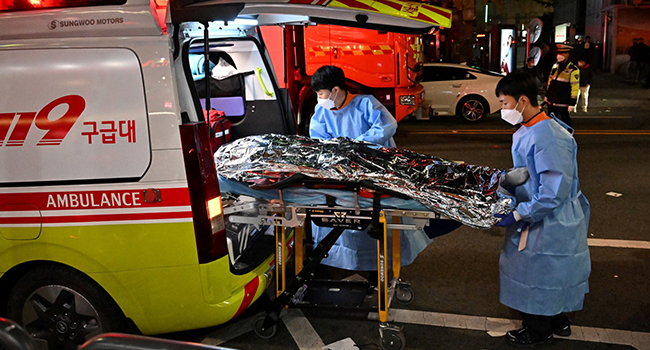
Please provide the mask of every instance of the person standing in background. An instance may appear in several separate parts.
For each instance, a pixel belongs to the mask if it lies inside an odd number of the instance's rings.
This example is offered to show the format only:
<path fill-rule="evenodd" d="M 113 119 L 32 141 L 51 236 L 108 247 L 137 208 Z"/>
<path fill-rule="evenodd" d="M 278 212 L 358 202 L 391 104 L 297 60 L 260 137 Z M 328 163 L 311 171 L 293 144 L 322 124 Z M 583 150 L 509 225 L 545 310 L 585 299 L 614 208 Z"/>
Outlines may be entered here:
<path fill-rule="evenodd" d="M 542 56 L 538 62 L 538 66 L 542 72 L 543 82 L 546 86 L 550 72 L 555 61 L 555 48 L 551 48 L 548 44 L 544 43 L 542 46 Z"/>
<path fill-rule="evenodd" d="M 627 71 L 626 80 L 632 82 L 636 82 L 637 78 L 638 68 L 639 50 L 638 45 L 638 38 L 634 38 L 632 46 L 628 50 L 628 54 L 630 58 L 627 64 Z"/>
<path fill-rule="evenodd" d="M 650 63 L 648 63 L 649 67 L 647 68 L 646 75 L 641 77 L 642 80 L 645 77 L 643 88 L 648 89 L 650 88 Z M 646 52 L 647 56 L 647 60 L 650 61 L 650 48 L 647 47 Z"/>
<path fill-rule="evenodd" d="M 582 100 L 582 105 L 581 107 L 583 112 L 587 112 L 589 92 L 590 87 L 592 80 L 592 69 L 589 63 L 582 59 L 578 61 L 578 66 L 580 70 L 580 82 L 579 93 L 577 101 L 575 106 L 574 111 L 578 111 L 578 106 Z"/>
<path fill-rule="evenodd" d="M 536 83 L 538 90 L 538 96 L 541 97 L 544 96 L 544 90 L 543 75 L 538 66 L 535 65 L 535 57 L 529 57 L 526 62 L 526 65 L 522 69 L 523 72 L 533 77 Z M 542 99 L 540 97 L 540 103 Z"/>
<path fill-rule="evenodd" d="M 580 60 L 584 60 L 587 64 L 591 65 L 592 64 L 592 60 L 595 50 L 595 46 L 591 41 L 591 37 L 586 35 L 585 40 L 585 41 L 582 46 L 582 50 L 578 58 Z"/>
<path fill-rule="evenodd" d="M 647 76 L 650 69 L 650 47 L 646 45 L 643 38 L 638 38 L 638 70 L 637 77 L 636 81 L 643 83 L 644 78 Z"/>
<path fill-rule="evenodd" d="M 522 69 L 523 72 L 532 76 L 541 83 L 542 77 L 542 73 L 541 73 L 539 68 L 535 65 L 535 58 L 533 57 L 528 57 L 526 61 L 526 64 Z"/>
<path fill-rule="evenodd" d="M 569 61 L 569 58 L 572 47 L 568 45 L 557 44 L 557 62 L 553 67 L 549 76 L 545 100 L 547 102 L 549 112 L 569 126 L 571 126 L 571 119 L 569 114 L 575 107 L 579 91 L 580 75 L 580 71 L 578 67 Z"/>

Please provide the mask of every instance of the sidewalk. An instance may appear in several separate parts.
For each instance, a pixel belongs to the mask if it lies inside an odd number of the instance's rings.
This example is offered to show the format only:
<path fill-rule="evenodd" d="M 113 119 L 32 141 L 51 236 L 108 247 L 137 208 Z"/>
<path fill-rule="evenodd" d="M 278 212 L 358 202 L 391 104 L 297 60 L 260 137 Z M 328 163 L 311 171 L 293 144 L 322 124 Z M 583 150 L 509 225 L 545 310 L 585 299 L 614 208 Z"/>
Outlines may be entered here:
<path fill-rule="evenodd" d="M 650 109 L 650 89 L 643 89 L 641 83 L 634 84 L 626 82 L 624 75 L 605 72 L 595 72 L 593 78 L 590 90 L 589 103 L 589 110 L 594 112 L 614 108 L 639 108 Z"/>

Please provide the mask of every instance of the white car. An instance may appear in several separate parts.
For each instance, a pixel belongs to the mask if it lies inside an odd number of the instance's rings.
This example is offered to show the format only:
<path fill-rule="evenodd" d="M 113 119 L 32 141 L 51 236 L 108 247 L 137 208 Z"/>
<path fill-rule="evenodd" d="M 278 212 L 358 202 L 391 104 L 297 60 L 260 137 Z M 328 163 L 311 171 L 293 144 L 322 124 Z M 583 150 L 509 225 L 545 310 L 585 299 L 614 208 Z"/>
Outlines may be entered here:
<path fill-rule="evenodd" d="M 463 64 L 447 63 L 427 63 L 422 66 L 424 70 L 422 84 L 425 89 L 425 100 L 430 105 L 429 116 L 440 115 L 457 115 L 469 122 L 478 122 L 488 114 L 497 112 L 500 108 L 500 104 L 495 94 L 496 85 L 503 76 L 498 73 L 468 66 Z"/>

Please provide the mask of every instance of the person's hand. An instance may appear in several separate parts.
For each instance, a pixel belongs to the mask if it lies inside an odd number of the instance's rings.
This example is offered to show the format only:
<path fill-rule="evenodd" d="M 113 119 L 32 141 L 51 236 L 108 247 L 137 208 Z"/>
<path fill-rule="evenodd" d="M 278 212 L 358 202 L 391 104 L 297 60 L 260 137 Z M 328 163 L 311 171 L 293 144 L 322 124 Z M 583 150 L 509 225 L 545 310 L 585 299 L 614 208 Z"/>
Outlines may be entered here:
<path fill-rule="evenodd" d="M 495 218 L 500 218 L 501 220 L 494 225 L 496 226 L 503 227 L 507 227 L 517 222 L 517 221 L 514 216 L 514 212 L 512 212 L 506 215 L 497 213 L 493 214 Z"/>
<path fill-rule="evenodd" d="M 575 108 L 574 106 L 568 106 L 568 112 L 574 112 Z"/>

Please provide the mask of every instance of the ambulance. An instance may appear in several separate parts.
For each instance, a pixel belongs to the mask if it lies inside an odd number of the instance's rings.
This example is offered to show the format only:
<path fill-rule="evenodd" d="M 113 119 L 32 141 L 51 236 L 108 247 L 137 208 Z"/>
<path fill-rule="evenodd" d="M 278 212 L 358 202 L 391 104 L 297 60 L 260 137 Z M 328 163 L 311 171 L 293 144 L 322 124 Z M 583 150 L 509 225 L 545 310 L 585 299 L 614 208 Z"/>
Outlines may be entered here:
<path fill-rule="evenodd" d="M 259 34 L 259 25 L 329 23 L 361 28 L 381 28 L 396 32 L 428 32 L 435 23 L 428 18 L 429 6 L 396 1 L 336 0 L 273 0 L 246 2 L 219 0 L 27 0 L 0 0 L 0 314 L 21 323 L 44 349 L 73 349 L 94 335 L 110 331 L 158 334 L 218 325 L 237 317 L 267 289 L 274 262 L 274 238 L 260 229 L 241 230 L 229 223 L 223 209 L 231 202 L 220 194 L 210 138 L 228 134 L 231 140 L 250 135 L 271 133 L 296 134 L 296 128 L 286 91 L 279 88 L 266 48 Z M 232 127 L 211 135 L 203 113 L 214 108 L 224 112 Z M 213 65 L 230 69 L 231 89 L 212 83 Z M 203 58 L 203 80 L 197 79 L 197 60 Z"/>

